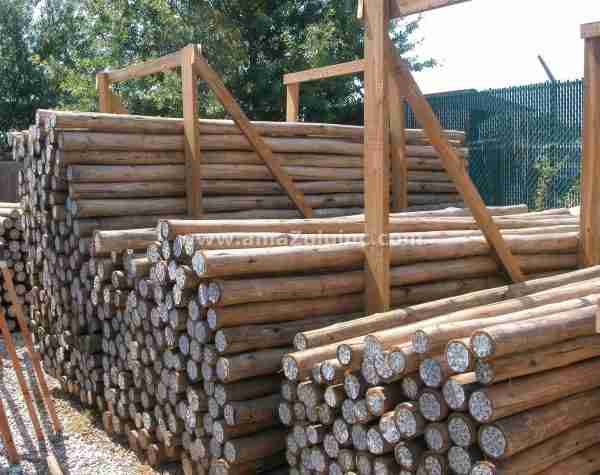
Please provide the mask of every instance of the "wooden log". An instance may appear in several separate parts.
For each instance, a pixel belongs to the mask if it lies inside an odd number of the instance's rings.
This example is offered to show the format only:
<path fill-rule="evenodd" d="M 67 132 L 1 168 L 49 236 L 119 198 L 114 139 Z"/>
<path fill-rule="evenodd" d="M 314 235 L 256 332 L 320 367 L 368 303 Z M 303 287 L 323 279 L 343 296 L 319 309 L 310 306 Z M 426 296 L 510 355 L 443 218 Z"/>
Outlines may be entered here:
<path fill-rule="evenodd" d="M 227 403 L 224 407 L 224 418 L 228 425 L 231 426 L 246 424 L 257 424 L 267 422 L 273 425 L 277 422 L 277 408 L 282 400 L 279 394 L 272 395 L 252 400 L 240 401 L 235 401 Z M 254 432 L 261 430 L 258 426 Z"/>
<path fill-rule="evenodd" d="M 598 390 L 592 390 L 569 397 L 547 405 L 499 420 L 491 425 L 483 425 L 479 430 L 479 445 L 486 455 L 495 459 L 507 460 L 517 454 L 523 455 L 531 448 L 571 429 L 579 429 L 592 419 L 597 418 L 600 411 L 598 402 L 600 398 Z M 534 460 L 539 463 L 541 459 L 529 459 L 530 463 Z"/>
<path fill-rule="evenodd" d="M 338 316 L 329 316 L 296 321 L 295 322 L 259 325 L 248 325 L 239 327 L 225 328 L 218 331 L 215 335 L 215 345 L 220 354 L 231 354 L 260 349 L 272 348 L 280 346 L 290 346 L 296 333 L 311 328 L 317 328 L 347 319 L 348 315 L 342 315 Z"/>
<path fill-rule="evenodd" d="M 257 376 L 273 374 L 277 372 L 280 366 L 282 357 L 289 352 L 289 348 L 281 348 L 277 349 L 270 349 L 247 353 L 242 353 L 238 355 L 227 357 L 222 357 L 217 361 L 216 374 L 220 381 L 230 383 Z"/>
<path fill-rule="evenodd" d="M 277 453 L 285 448 L 285 429 L 274 429 L 247 437 L 232 440 L 225 443 L 224 452 L 225 459 L 232 464 L 239 464 L 255 460 Z"/>
<path fill-rule="evenodd" d="M 136 228 L 142 228 L 156 225 L 159 219 L 159 215 L 150 215 L 146 216 L 121 216 L 101 218 L 77 219 L 73 219 L 73 231 L 76 236 L 80 238 L 93 236 L 94 231 L 98 229 L 107 230 L 124 230 Z"/>
<path fill-rule="evenodd" d="M 67 170 L 67 178 L 70 183 L 111 183 L 134 182 L 151 182 L 180 181 L 184 175 L 184 166 L 164 165 L 144 165 L 134 166 L 102 165 L 70 165 Z"/>
<path fill-rule="evenodd" d="M 519 412 L 548 404 L 559 399 L 563 399 L 571 395 L 593 389 L 600 385 L 597 369 L 599 364 L 599 359 L 591 359 L 586 361 L 562 368 L 543 373 L 531 375 L 483 388 L 473 393 L 469 401 L 469 413 L 478 421 L 484 423 L 490 423 Z"/>
<path fill-rule="evenodd" d="M 115 251 L 119 252 L 125 249 L 144 249 L 152 243 L 157 241 L 157 236 L 156 229 L 152 228 L 143 228 L 141 229 L 118 230 L 110 231 L 98 231 L 94 232 L 93 239 L 94 252 L 101 255 Z"/>
<path fill-rule="evenodd" d="M 340 244 L 317 246 L 302 246 L 287 248 L 230 250 L 226 251 L 198 251 L 194 257 L 194 268 L 200 276 L 209 277 L 285 272 L 336 269 L 349 269 L 359 267 L 363 262 L 363 251 L 361 243 L 344 243 Z M 490 248 L 485 239 L 479 238 L 458 239 L 426 240 L 415 243 L 391 242 L 391 263 L 397 265 L 403 263 L 438 260 L 489 254 Z M 577 248 L 577 234 L 554 236 L 507 236 L 506 241 L 515 254 L 535 254 L 541 247 L 548 252 L 574 252 Z"/>
<path fill-rule="evenodd" d="M 109 187 L 104 183 L 71 183 L 69 186 L 69 196 L 72 200 L 87 199 L 112 199 L 123 198 L 178 197 L 185 196 L 185 181 L 157 181 L 155 182 L 139 182 L 111 183 Z"/>
<path fill-rule="evenodd" d="M 362 310 L 363 302 L 360 293 L 316 300 L 311 299 L 282 301 L 271 303 L 267 302 L 211 309 L 208 313 L 207 318 L 210 328 L 214 330 L 234 327 L 246 324 L 252 324 L 304 320 L 309 315 L 313 317 L 332 315 L 340 315 L 344 313 L 354 313 Z"/>
<path fill-rule="evenodd" d="M 433 324 L 424 323 L 422 328 L 413 333 L 412 342 L 417 353 L 424 354 L 441 350 L 448 341 L 465 337 L 478 330 L 500 324 L 522 321 L 593 305 L 598 302 L 598 297 L 589 293 L 597 291 L 600 282 L 592 281 L 583 285 L 572 285 L 556 291 L 549 291 L 533 294 L 531 299 L 524 298 L 517 302 L 512 302 L 509 306 L 507 301 L 499 304 L 496 309 L 486 307 L 481 309 L 480 316 L 486 318 L 475 318 L 447 323 Z M 516 311 L 519 307 L 524 310 Z M 507 313 L 504 309 L 509 309 Z"/>
<path fill-rule="evenodd" d="M 71 213 L 73 217 L 82 218 L 112 217 L 135 216 L 155 216 L 167 214 L 177 214 L 184 213 L 187 208 L 185 199 L 175 198 L 150 198 L 146 199 L 140 198 L 125 200 L 114 199 L 106 200 L 80 200 L 71 202 Z"/>
<path fill-rule="evenodd" d="M 416 320 L 424 320 L 456 311 L 465 310 L 496 302 L 505 299 L 515 298 L 589 279 L 595 278 L 600 275 L 600 268 L 591 268 L 586 270 L 573 272 L 526 282 L 522 284 L 513 285 L 484 290 L 461 296 L 428 303 L 409 308 L 398 310 L 354 320 L 350 323 L 345 323 L 333 325 L 324 329 L 308 332 L 296 337 L 295 341 L 300 344 L 300 349 L 307 349 L 349 339 L 353 337 L 410 323 Z"/>
<path fill-rule="evenodd" d="M 64 151 L 104 151 L 108 150 L 125 151 L 183 151 L 184 147 L 183 134 L 156 134 L 112 133 L 77 131 L 59 131 L 56 135 L 56 142 L 59 148 Z M 350 155 L 356 156 L 362 154 L 362 144 L 352 141 L 334 138 L 308 137 L 265 137 L 265 141 L 274 153 L 300 153 Z M 200 149 L 205 150 L 222 150 L 253 151 L 252 146 L 246 138 L 240 135 L 226 134 L 207 134 L 200 142 Z M 414 145 L 407 147 L 407 155 L 417 157 L 438 157 L 432 146 Z"/>
<path fill-rule="evenodd" d="M 596 473 L 600 468 L 600 446 L 597 444 L 583 451 L 579 452 L 547 469 L 544 475 L 557 475 L 571 473 L 584 474 L 582 473 L 591 474 Z"/>
<path fill-rule="evenodd" d="M 600 338 L 597 334 L 592 336 L 576 338 L 531 351 L 506 356 L 490 362 L 478 361 L 475 368 L 478 381 L 483 384 L 489 385 L 527 375 L 546 371 L 567 366 L 580 361 L 600 356 Z"/>
<path fill-rule="evenodd" d="M 594 335 L 596 331 L 596 315 L 598 310 L 597 303 L 589 306 L 529 320 L 502 324 L 473 332 L 471 339 L 471 347 L 476 356 L 481 359 L 490 360 L 522 351 L 530 350 L 565 341 L 574 338 Z"/>

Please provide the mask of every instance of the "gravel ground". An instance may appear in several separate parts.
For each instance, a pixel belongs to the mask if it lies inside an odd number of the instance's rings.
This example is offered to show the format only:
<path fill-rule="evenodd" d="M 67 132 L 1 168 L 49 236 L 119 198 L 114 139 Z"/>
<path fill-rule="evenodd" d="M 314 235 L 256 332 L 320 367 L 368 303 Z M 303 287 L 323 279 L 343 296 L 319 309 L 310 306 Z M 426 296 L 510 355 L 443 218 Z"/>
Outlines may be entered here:
<path fill-rule="evenodd" d="M 41 398 L 38 393 L 37 406 L 46 434 L 50 434 L 45 444 L 38 443 L 11 363 L 4 346 L 4 342 L 0 337 L 0 398 L 4 404 L 18 451 L 22 459 L 20 466 L 10 467 L 4 445 L 0 439 L 0 475 L 11 474 L 47 474 L 46 455 L 53 452 L 61 466 L 65 475 L 77 475 L 174 474 L 180 473 L 177 467 L 158 471 L 141 464 L 133 453 L 103 431 L 99 416 L 70 399 L 62 392 L 57 381 L 49 377 L 47 379 L 55 404 L 58 415 L 64 427 L 63 434 L 53 435 L 49 418 L 46 412 Z M 27 377 L 30 382 L 34 381 L 30 362 L 21 338 L 16 336 L 19 357 L 23 367 L 27 369 Z"/>

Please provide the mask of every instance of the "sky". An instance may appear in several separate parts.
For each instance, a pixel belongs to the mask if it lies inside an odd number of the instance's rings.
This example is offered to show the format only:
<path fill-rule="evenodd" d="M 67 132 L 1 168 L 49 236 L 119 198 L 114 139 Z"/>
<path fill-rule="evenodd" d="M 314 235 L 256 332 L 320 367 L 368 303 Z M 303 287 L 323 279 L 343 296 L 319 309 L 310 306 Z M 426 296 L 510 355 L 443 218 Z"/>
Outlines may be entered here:
<path fill-rule="evenodd" d="M 429 12 L 422 15 L 419 32 L 424 41 L 418 51 L 425 57 L 432 57 L 442 64 L 438 68 L 415 74 L 424 93 L 431 93 L 465 89 L 486 89 L 528 84 L 547 81 L 547 77 L 536 56 L 540 53 L 558 80 L 580 79 L 583 74 L 583 41 L 580 37 L 580 24 L 600 21 L 600 0 L 473 0 L 466 3 Z"/>

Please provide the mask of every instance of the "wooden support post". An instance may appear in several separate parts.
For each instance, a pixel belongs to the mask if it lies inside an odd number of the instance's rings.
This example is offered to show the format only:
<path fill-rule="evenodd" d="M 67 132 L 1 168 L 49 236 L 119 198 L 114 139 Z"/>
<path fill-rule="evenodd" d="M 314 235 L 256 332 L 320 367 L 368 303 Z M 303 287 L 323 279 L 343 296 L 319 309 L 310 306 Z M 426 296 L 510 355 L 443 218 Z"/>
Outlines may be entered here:
<path fill-rule="evenodd" d="M 226 87 L 218 75 L 202 55 L 198 53 L 194 65 L 195 73 L 206 81 L 213 92 L 259 156 L 296 206 L 305 218 L 313 217 L 312 209 L 306 203 L 303 193 L 296 188 L 292 179 L 281 166 L 279 161 L 273 154 L 269 146 L 245 114 L 233 96 Z"/>
<path fill-rule="evenodd" d="M 523 282 L 525 279 L 518 262 L 506 244 L 498 228 L 476 188 L 461 163 L 461 159 L 445 137 L 443 129 L 433 110 L 422 93 L 407 64 L 400 56 L 396 48 L 388 37 L 386 49 L 387 59 L 396 73 L 393 77 L 400 90 L 406 89 L 406 99 L 429 139 L 438 153 L 446 171 L 453 181 L 489 243 L 499 261 L 503 266 L 507 274 L 513 282 Z"/>
<path fill-rule="evenodd" d="M 189 44 L 181 53 L 182 94 L 185 138 L 184 142 L 186 167 L 186 192 L 188 215 L 193 218 L 201 218 L 203 214 L 201 180 L 202 176 L 200 144 L 200 136 L 198 126 L 197 99 L 197 75 L 193 66 L 199 53 L 198 46 Z"/>
<path fill-rule="evenodd" d="M 581 215 L 580 219 L 581 233 L 580 266 L 592 266 L 600 264 L 600 215 L 598 211 L 600 207 L 600 23 L 582 25 L 581 31 L 585 44 L 584 108 L 583 115 L 582 148 L 581 197 Z"/>
<path fill-rule="evenodd" d="M 20 458 L 15 445 L 10 428 L 9 422 L 1 399 L 0 397 L 0 437 L 6 450 L 8 457 L 9 462 L 12 464 L 16 464 L 20 463 Z M 1 364 L 1 357 L 0 362 Z"/>
<path fill-rule="evenodd" d="M 96 87 L 99 100 L 99 111 L 102 113 L 112 113 L 112 104 L 110 86 L 110 82 L 107 72 L 101 72 L 96 75 Z"/>
<path fill-rule="evenodd" d="M 400 212 L 408 207 L 408 175 L 406 151 L 405 123 L 404 108 L 404 98 L 395 81 L 390 76 L 388 71 L 388 85 L 390 124 L 391 154 L 391 208 L 393 212 Z"/>
<path fill-rule="evenodd" d="M 300 83 L 295 83 L 286 85 L 286 118 L 287 122 L 298 122 L 299 118 L 299 105 L 300 87 Z"/>
<path fill-rule="evenodd" d="M 40 356 L 35 350 L 32 338 L 22 306 L 18 302 L 17 294 L 14 285 L 12 272 L 8 268 L 5 262 L 0 261 L 0 269 L 6 285 L 12 305 L 15 311 L 20 330 L 25 342 L 27 351 L 32 364 L 37 381 L 44 403 L 52 421 L 53 428 L 56 433 L 60 432 L 62 428 L 55 409 L 40 361 Z"/>
<path fill-rule="evenodd" d="M 388 310 L 390 306 L 390 253 L 388 236 L 389 228 L 389 194 L 390 187 L 389 176 L 390 164 L 389 160 L 390 142 L 386 70 L 385 53 L 387 43 L 389 23 L 388 0 L 371 0 L 365 3 L 365 44 L 364 153 L 365 223 L 366 244 L 365 251 L 366 291 L 365 295 L 367 312 L 374 313 Z"/>
<path fill-rule="evenodd" d="M 18 382 L 26 404 L 38 441 L 44 441 L 44 435 L 33 400 L 32 395 L 29 389 L 16 349 L 13 338 L 8 327 L 4 310 L 0 308 L 0 329 L 15 372 L 17 377 Z"/>

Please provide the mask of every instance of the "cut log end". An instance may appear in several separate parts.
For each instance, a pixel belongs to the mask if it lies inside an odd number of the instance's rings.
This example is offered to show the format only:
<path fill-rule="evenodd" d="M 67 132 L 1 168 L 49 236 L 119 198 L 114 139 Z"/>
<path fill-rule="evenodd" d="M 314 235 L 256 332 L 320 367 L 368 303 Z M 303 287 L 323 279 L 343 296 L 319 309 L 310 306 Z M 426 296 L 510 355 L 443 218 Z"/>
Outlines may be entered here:
<path fill-rule="evenodd" d="M 287 355 L 282 358 L 282 366 L 285 377 L 290 381 L 296 381 L 299 375 L 299 368 L 297 363 L 293 357 L 289 355 Z"/>
<path fill-rule="evenodd" d="M 192 267 L 198 276 L 203 277 L 206 272 L 206 260 L 204 256 L 201 252 L 196 252 L 193 257 L 192 260 Z"/>
<path fill-rule="evenodd" d="M 453 372 L 458 374 L 467 372 L 472 367 L 473 363 L 471 352 L 464 342 L 460 341 L 452 341 L 447 345 L 446 352 L 446 357 L 449 367 Z"/>
<path fill-rule="evenodd" d="M 449 449 L 447 457 L 449 466 L 453 473 L 457 475 L 470 475 L 473 467 L 474 461 L 470 452 L 462 447 L 454 446 Z"/>
<path fill-rule="evenodd" d="M 424 330 L 418 330 L 414 333 L 412 341 L 413 347 L 416 353 L 421 354 L 425 354 L 429 351 L 430 345 L 430 339 L 428 335 Z"/>
<path fill-rule="evenodd" d="M 444 385 L 442 391 L 444 398 L 450 409 L 457 411 L 461 411 L 465 409 L 467 405 L 467 396 L 463 387 L 459 382 L 453 379 L 449 379 Z"/>
<path fill-rule="evenodd" d="M 403 438 L 408 439 L 416 437 L 422 433 L 424 424 L 421 419 L 417 409 L 412 403 L 404 403 L 399 405 L 398 405 L 395 411 L 395 420 L 398 430 Z"/>
<path fill-rule="evenodd" d="M 467 418 L 468 416 L 459 413 L 450 415 L 448 422 L 448 428 L 449 436 L 453 444 L 457 446 L 466 448 L 475 444 L 477 439 L 476 429 L 473 423 Z"/>
<path fill-rule="evenodd" d="M 438 423 L 428 424 L 425 430 L 425 440 L 429 450 L 438 453 L 444 453 L 448 450 L 450 441 L 448 431 L 446 424 Z"/>
<path fill-rule="evenodd" d="M 494 380 L 494 370 L 493 366 L 489 363 L 484 361 L 478 360 L 475 365 L 475 371 L 476 377 L 478 382 L 482 384 L 487 385 L 491 384 Z"/>
<path fill-rule="evenodd" d="M 492 462 L 480 461 L 474 465 L 471 471 L 470 475 L 497 475 L 497 471 L 495 466 Z"/>
<path fill-rule="evenodd" d="M 489 421 L 493 414 L 493 409 L 491 400 L 487 396 L 485 392 L 480 390 L 481 391 L 475 391 L 471 396 L 469 400 L 469 412 L 478 422 L 483 423 Z"/>
<path fill-rule="evenodd" d="M 301 333 L 297 333 L 299 334 L 296 334 L 293 340 L 293 345 L 296 351 L 302 351 L 306 350 L 308 345 L 306 337 Z"/>
<path fill-rule="evenodd" d="M 479 445 L 483 452 L 490 457 L 498 459 L 504 456 L 507 448 L 507 441 L 502 431 L 496 425 L 487 425 L 480 428 L 478 436 Z"/>
<path fill-rule="evenodd" d="M 431 422 L 437 422 L 442 420 L 447 416 L 448 407 L 440 393 L 434 391 L 424 390 L 419 399 L 419 406 L 421 413 L 425 419 Z"/>
<path fill-rule="evenodd" d="M 472 335 L 471 340 L 471 348 L 473 352 L 479 359 L 483 359 L 488 358 L 494 353 L 494 344 L 493 340 L 489 335 L 482 331 L 477 331 Z"/>
<path fill-rule="evenodd" d="M 347 366 L 351 364 L 352 360 L 352 349 L 349 345 L 345 344 L 341 344 L 337 347 L 336 354 L 338 360 L 342 365 Z"/>
<path fill-rule="evenodd" d="M 425 358 L 421 363 L 419 369 L 419 374 L 423 383 L 427 386 L 432 388 L 436 388 L 440 387 L 443 383 L 444 379 L 444 372 L 442 367 L 439 361 L 433 358 Z"/>
<path fill-rule="evenodd" d="M 397 349 L 391 351 L 387 353 L 387 359 L 386 357 L 387 364 L 393 372 L 393 376 L 399 376 L 405 373 L 407 362 L 406 356 L 402 350 Z"/>
<path fill-rule="evenodd" d="M 439 454 L 425 453 L 423 457 L 421 464 L 424 468 L 426 473 L 432 475 L 445 475 L 447 472 L 447 461 L 446 457 Z"/>

